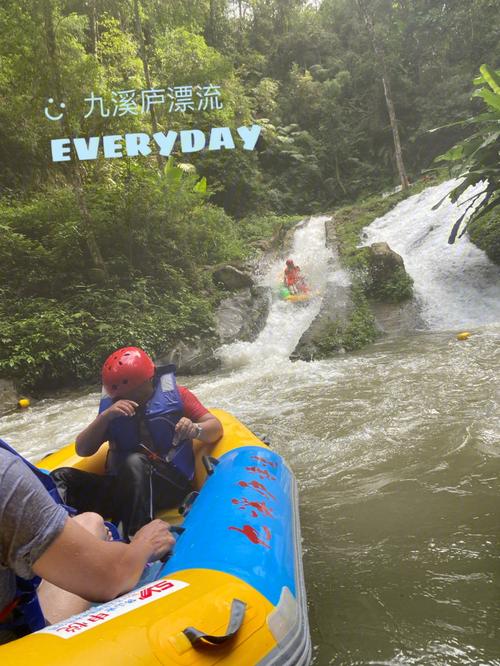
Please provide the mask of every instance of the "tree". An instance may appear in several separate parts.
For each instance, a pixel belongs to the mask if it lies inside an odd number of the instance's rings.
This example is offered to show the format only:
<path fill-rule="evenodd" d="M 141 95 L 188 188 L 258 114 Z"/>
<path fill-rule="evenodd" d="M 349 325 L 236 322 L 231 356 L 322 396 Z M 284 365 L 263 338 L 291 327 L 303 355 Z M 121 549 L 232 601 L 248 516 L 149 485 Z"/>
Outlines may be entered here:
<path fill-rule="evenodd" d="M 75 189 L 86 241 L 89 253 L 95 269 L 100 270 L 105 277 L 107 270 L 101 252 L 95 237 L 92 220 L 87 206 L 83 189 L 83 178 L 82 171 L 79 161 L 73 161 L 71 168 L 71 179 Z M 65 99 L 63 92 L 57 49 L 56 35 L 54 25 L 54 11 L 53 0 L 42 0 L 43 24 L 49 64 L 57 100 Z M 63 117 L 63 125 L 67 136 L 71 136 L 70 126 Z"/>
<path fill-rule="evenodd" d="M 365 0 L 357 0 L 359 9 L 371 38 L 374 53 L 380 69 L 386 103 L 392 131 L 394 144 L 396 162 L 402 190 L 409 188 L 409 183 L 403 158 L 397 119 L 386 61 L 383 44 L 376 34 L 373 15 L 368 9 Z"/>
<path fill-rule="evenodd" d="M 151 79 L 147 46 L 143 31 L 141 16 L 140 0 L 133 0 L 135 22 L 136 32 L 139 44 L 139 52 L 143 64 L 144 76 L 147 87 L 150 91 L 153 88 Z M 158 126 L 154 104 L 150 108 L 151 121 L 154 134 L 158 132 Z M 156 158 L 158 166 L 161 170 L 162 164 L 162 159 L 160 155 L 156 153 Z"/>

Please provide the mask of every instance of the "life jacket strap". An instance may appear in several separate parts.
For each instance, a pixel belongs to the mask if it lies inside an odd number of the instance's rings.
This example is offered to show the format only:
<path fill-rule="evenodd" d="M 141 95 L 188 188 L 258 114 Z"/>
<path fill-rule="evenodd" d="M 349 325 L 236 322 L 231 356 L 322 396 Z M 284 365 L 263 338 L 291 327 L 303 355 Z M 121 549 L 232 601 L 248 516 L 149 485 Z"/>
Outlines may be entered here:
<path fill-rule="evenodd" d="M 14 609 L 21 603 L 21 596 L 18 596 L 8 603 L 4 608 L 0 610 L 0 624 L 6 623 Z"/>

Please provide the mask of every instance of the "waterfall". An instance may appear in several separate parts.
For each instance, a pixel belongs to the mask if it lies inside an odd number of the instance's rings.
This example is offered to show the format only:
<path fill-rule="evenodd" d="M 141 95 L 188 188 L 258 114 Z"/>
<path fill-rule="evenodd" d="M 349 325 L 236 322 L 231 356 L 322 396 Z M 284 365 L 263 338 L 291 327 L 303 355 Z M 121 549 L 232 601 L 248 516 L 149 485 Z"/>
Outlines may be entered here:
<path fill-rule="evenodd" d="M 295 348 L 302 334 L 310 325 L 320 310 L 322 297 L 327 287 L 330 272 L 329 265 L 332 259 L 332 253 L 325 245 L 325 222 L 330 218 L 323 216 L 317 216 L 310 219 L 295 231 L 293 246 L 288 255 L 300 267 L 312 294 L 311 300 L 300 304 L 278 299 L 278 288 L 282 284 L 284 267 L 286 256 L 273 261 L 259 281 L 261 285 L 269 287 L 273 293 L 273 300 L 265 326 L 254 342 L 236 342 L 222 347 L 218 353 L 225 367 L 235 368 L 243 366 L 268 364 L 274 361 L 281 363 L 288 358 Z"/>
<path fill-rule="evenodd" d="M 480 184 L 467 190 L 458 202 L 454 204 L 448 199 L 436 210 L 431 209 L 460 181 L 449 181 L 426 190 L 403 201 L 381 218 L 377 219 L 365 229 L 364 246 L 379 241 L 386 241 L 392 249 L 403 257 L 406 269 L 413 279 L 415 296 L 420 306 L 422 319 L 430 329 L 437 330 L 482 326 L 500 321 L 500 269 L 488 259 L 485 253 L 474 245 L 466 235 L 450 246 L 447 241 L 453 223 L 463 212 L 463 202 L 485 187 Z"/>

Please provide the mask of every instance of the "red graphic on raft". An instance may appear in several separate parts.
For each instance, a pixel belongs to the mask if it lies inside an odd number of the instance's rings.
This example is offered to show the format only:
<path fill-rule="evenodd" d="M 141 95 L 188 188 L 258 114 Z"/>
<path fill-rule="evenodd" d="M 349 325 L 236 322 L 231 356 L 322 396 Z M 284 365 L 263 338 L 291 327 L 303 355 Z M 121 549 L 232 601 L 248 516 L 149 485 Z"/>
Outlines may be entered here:
<path fill-rule="evenodd" d="M 255 466 L 250 466 L 245 468 L 246 470 L 250 472 L 258 475 L 261 479 L 276 480 L 276 477 L 269 472 L 269 470 L 265 469 Z"/>
<path fill-rule="evenodd" d="M 240 510 L 244 510 L 247 508 L 252 508 L 251 513 L 251 517 L 257 517 L 258 515 L 257 511 L 264 515 L 272 518 L 274 517 L 272 511 L 266 504 L 264 501 L 258 502 L 252 502 L 244 497 L 240 500 L 235 498 L 232 499 L 232 503 L 236 505 L 241 503 Z"/>
<path fill-rule="evenodd" d="M 142 590 L 141 590 L 139 598 L 142 600 L 149 598 L 155 593 L 161 592 L 173 587 L 173 583 L 168 581 L 159 581 L 157 583 Z"/>
<path fill-rule="evenodd" d="M 238 485 L 244 488 L 253 487 L 259 494 L 267 499 L 271 499 L 275 500 L 275 496 L 270 493 L 263 484 L 254 480 L 249 483 L 245 481 L 238 481 Z"/>
<path fill-rule="evenodd" d="M 251 459 L 256 461 L 261 464 L 272 468 L 277 468 L 277 463 L 272 461 L 267 460 L 260 456 L 256 455 L 251 457 Z"/>
<path fill-rule="evenodd" d="M 110 613 L 104 612 L 99 612 L 86 617 L 84 621 L 77 621 L 69 623 L 63 627 L 59 627 L 56 631 L 61 632 L 72 634 L 79 632 L 80 630 L 88 627 L 92 624 L 106 619 L 106 618 L 110 617 Z"/>
<path fill-rule="evenodd" d="M 227 529 L 239 532 L 243 534 L 254 544 L 263 546 L 266 548 L 270 549 L 270 546 L 264 541 L 260 539 L 256 529 L 249 525 L 244 525 L 242 529 L 238 528 L 234 526 L 231 526 Z M 264 531 L 265 535 L 264 538 L 268 541 L 270 541 L 271 537 L 270 529 L 264 526 Z"/>

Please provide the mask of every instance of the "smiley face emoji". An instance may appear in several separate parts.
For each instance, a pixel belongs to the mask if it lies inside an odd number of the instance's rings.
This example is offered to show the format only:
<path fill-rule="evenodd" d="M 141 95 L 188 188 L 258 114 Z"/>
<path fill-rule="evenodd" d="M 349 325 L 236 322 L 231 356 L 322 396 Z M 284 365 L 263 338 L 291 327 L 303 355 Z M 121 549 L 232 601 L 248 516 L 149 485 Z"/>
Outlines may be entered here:
<path fill-rule="evenodd" d="M 57 115 L 51 115 L 50 109 L 46 106 L 44 110 L 46 117 L 50 120 L 59 120 L 64 116 L 63 112 L 61 112 Z M 64 110 L 66 108 L 66 104 L 63 102 L 59 104 L 59 108 Z M 48 98 L 48 104 L 51 105 L 55 102 L 53 98 Z"/>

